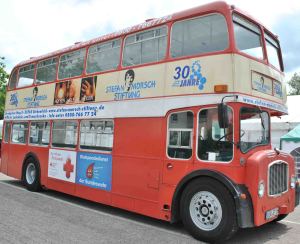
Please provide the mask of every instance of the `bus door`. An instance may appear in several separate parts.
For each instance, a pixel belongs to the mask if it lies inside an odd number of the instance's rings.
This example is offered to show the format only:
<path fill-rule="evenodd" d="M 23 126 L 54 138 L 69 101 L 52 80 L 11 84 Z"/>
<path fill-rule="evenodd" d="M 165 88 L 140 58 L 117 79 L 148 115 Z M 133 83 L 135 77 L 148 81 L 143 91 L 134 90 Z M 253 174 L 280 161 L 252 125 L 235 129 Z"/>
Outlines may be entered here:
<path fill-rule="evenodd" d="M 7 164 L 9 160 L 9 155 L 10 141 L 11 127 L 11 123 L 9 122 L 5 122 L 4 125 L 2 142 L 1 149 L 1 164 L 0 171 L 5 174 L 9 173 L 7 171 Z"/>
<path fill-rule="evenodd" d="M 180 180 L 188 169 L 188 167 L 192 165 L 193 161 L 193 147 L 194 113 L 191 111 L 181 111 L 179 112 L 172 113 L 168 116 L 167 141 L 167 155 L 166 159 L 164 163 L 163 174 L 163 183 L 165 184 L 176 185 Z"/>

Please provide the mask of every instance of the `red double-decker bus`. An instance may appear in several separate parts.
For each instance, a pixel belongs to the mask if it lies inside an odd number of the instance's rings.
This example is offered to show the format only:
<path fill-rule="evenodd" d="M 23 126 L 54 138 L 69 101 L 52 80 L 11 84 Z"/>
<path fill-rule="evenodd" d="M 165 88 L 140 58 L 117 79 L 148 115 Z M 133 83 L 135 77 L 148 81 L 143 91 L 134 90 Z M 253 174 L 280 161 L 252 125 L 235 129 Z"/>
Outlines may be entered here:
<path fill-rule="evenodd" d="M 219 241 L 228 239 L 240 228 L 259 226 L 272 221 L 280 220 L 292 212 L 299 201 L 299 188 L 295 174 L 295 164 L 291 156 L 272 148 L 270 142 L 270 117 L 286 114 L 286 93 L 283 84 L 283 64 L 279 41 L 275 35 L 247 14 L 223 2 L 216 2 L 156 19 L 107 35 L 19 63 L 13 70 L 8 84 L 3 133 L 1 164 L 1 172 L 14 178 L 21 179 L 29 190 L 51 189 L 171 222 L 182 221 L 188 230 L 195 238 L 206 241 Z"/>

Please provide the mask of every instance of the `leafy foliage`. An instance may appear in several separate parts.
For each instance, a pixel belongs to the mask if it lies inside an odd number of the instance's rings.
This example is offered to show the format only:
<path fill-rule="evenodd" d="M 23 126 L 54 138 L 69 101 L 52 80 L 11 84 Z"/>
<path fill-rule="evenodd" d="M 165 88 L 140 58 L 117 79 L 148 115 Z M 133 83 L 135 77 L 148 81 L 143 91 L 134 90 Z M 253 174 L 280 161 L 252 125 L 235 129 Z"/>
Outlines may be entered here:
<path fill-rule="evenodd" d="M 0 119 L 3 119 L 4 113 L 5 102 L 6 94 L 6 88 L 9 75 L 5 70 L 5 66 L 6 67 L 4 63 L 5 58 L 4 57 L 0 57 Z"/>
<path fill-rule="evenodd" d="M 289 95 L 300 95 L 300 75 L 296 73 L 294 73 L 294 74 L 290 80 L 289 82 L 288 80 L 288 85 L 290 86 L 290 90 Z"/>

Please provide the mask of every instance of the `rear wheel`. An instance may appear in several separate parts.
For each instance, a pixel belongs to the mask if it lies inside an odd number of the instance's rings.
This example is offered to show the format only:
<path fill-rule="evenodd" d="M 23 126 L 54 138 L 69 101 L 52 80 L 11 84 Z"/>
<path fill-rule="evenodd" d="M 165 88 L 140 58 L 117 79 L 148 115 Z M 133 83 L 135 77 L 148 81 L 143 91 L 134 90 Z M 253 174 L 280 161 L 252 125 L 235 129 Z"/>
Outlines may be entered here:
<path fill-rule="evenodd" d="M 39 163 L 35 160 L 32 158 L 28 158 L 25 162 L 23 173 L 23 182 L 27 189 L 31 191 L 39 191 L 41 190 L 40 177 L 40 170 Z"/>
<path fill-rule="evenodd" d="M 229 191 L 220 183 L 210 178 L 200 178 L 193 181 L 187 186 L 182 195 L 181 202 L 181 217 L 184 224 L 187 229 L 196 239 L 208 242 L 217 242 L 229 239 L 237 230 L 237 222 L 234 201 Z"/>

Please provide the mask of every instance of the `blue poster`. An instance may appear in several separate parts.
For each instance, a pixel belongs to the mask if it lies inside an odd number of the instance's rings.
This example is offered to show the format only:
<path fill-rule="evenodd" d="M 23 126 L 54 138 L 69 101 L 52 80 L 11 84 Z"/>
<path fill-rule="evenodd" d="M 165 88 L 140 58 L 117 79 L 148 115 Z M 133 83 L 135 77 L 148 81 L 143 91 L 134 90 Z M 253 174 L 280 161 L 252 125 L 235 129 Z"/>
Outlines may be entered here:
<path fill-rule="evenodd" d="M 79 152 L 77 158 L 76 183 L 90 187 L 104 190 L 109 191 L 111 190 L 112 166 L 112 155 L 101 154 L 87 153 Z"/>

